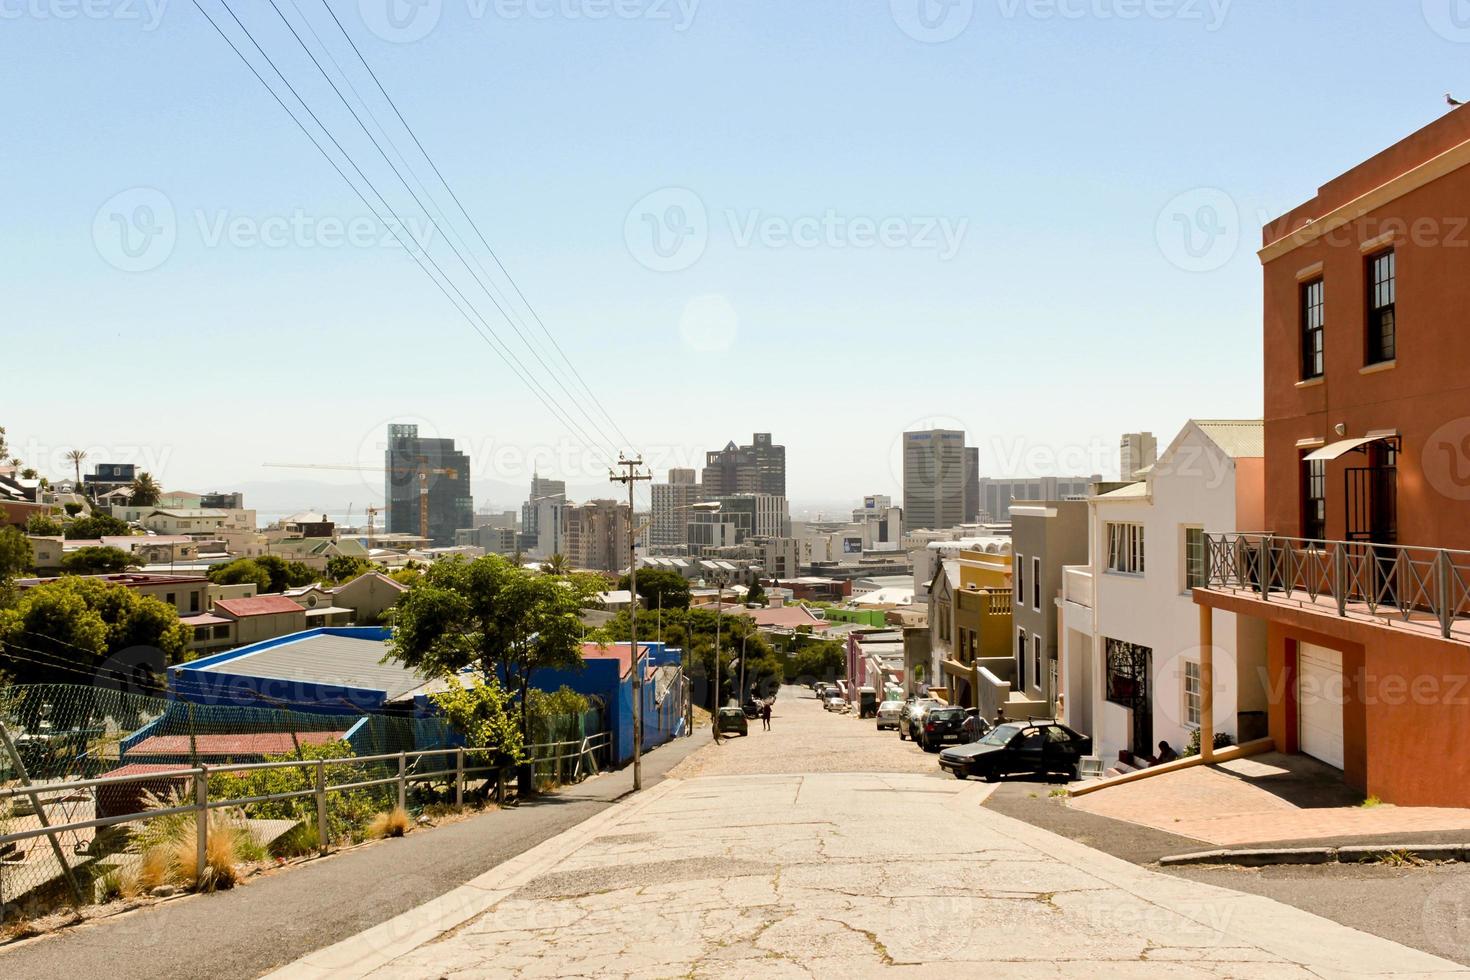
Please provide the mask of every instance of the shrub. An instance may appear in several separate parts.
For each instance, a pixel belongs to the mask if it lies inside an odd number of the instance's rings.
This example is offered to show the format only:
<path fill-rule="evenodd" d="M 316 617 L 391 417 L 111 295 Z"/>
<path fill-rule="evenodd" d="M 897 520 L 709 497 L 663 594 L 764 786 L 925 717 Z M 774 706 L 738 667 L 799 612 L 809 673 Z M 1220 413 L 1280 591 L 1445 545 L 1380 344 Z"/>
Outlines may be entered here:
<path fill-rule="evenodd" d="M 1180 753 L 1182 758 L 1200 755 L 1201 745 L 1200 729 L 1195 729 L 1186 748 Z M 1235 745 L 1234 739 L 1226 732 L 1215 732 L 1213 740 L 1213 747 L 1217 750 Z"/>
<path fill-rule="evenodd" d="M 240 798 L 312 790 L 316 784 L 312 766 L 290 766 L 277 768 L 218 773 L 210 776 L 210 796 L 216 798 Z M 348 839 L 361 840 L 365 825 L 390 797 L 389 787 L 368 787 L 327 793 L 328 840 Z M 364 778 L 364 774 L 352 760 L 353 749 L 345 740 L 323 745 L 301 745 L 299 752 L 265 757 L 267 762 L 329 760 L 324 769 L 327 785 L 355 782 Z M 245 816 L 255 819 L 289 819 L 316 827 L 316 806 L 314 796 L 306 795 L 283 800 L 248 804 L 244 809 Z"/>
<path fill-rule="evenodd" d="M 216 810 L 209 813 L 204 868 L 198 868 L 196 815 L 188 812 L 169 814 L 148 820 L 136 835 L 135 844 L 142 855 L 137 876 L 139 889 L 151 889 L 163 884 L 174 884 L 205 892 L 232 887 L 238 879 L 236 865 L 243 861 L 258 860 L 265 854 L 238 815 Z M 181 805 L 179 795 L 173 794 L 160 798 L 145 791 L 145 805 L 148 810 L 173 808 Z"/>
<path fill-rule="evenodd" d="M 396 807 L 392 810 L 375 815 L 368 823 L 366 829 L 366 837 L 373 838 L 403 837 L 410 830 L 410 819 L 408 814 L 404 809 Z"/>

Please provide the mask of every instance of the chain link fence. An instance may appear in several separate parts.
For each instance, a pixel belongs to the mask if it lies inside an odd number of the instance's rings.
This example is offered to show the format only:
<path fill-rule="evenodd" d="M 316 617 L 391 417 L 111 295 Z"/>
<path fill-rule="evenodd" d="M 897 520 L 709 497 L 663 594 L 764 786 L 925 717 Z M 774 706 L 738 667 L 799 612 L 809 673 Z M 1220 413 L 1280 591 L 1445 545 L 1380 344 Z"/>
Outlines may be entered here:
<path fill-rule="evenodd" d="M 216 863 L 199 842 L 221 849 L 221 865 L 303 854 L 384 832 L 376 823 L 401 806 L 411 818 L 427 809 L 460 805 L 468 798 L 504 798 L 510 760 L 496 751 L 458 750 L 452 730 L 438 717 L 383 714 L 319 714 L 279 709 L 205 705 L 94 687 L 58 685 L 0 687 L 0 918 L 33 917 L 69 903 L 82 904 L 139 894 L 187 878 L 189 887 L 204 881 L 199 870 Z M 602 710 L 597 706 L 582 715 L 537 718 L 530 755 L 539 782 L 569 782 L 607 764 Z"/>

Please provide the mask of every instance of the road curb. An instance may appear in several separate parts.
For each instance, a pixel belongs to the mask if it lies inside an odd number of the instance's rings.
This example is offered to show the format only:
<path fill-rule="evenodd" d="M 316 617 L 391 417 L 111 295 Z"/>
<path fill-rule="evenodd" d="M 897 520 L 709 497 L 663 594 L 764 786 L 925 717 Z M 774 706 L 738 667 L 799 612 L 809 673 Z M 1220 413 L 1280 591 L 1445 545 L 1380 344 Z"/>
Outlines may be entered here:
<path fill-rule="evenodd" d="M 678 778 L 666 778 L 652 788 L 622 802 L 615 803 L 581 823 L 508 860 L 450 892 L 355 935 L 314 952 L 267 975 L 267 980 L 306 978 L 361 978 L 407 953 L 478 916 L 613 825 L 658 801 L 681 785 Z"/>
<path fill-rule="evenodd" d="M 1250 867 L 1290 865 L 1354 864 L 1378 861 L 1393 855 L 1421 861 L 1470 861 L 1470 844 L 1375 843 L 1366 845 L 1353 845 L 1294 848 L 1219 849 L 1166 856 L 1159 859 L 1159 864 L 1164 867 L 1212 865 L 1230 865 Z"/>

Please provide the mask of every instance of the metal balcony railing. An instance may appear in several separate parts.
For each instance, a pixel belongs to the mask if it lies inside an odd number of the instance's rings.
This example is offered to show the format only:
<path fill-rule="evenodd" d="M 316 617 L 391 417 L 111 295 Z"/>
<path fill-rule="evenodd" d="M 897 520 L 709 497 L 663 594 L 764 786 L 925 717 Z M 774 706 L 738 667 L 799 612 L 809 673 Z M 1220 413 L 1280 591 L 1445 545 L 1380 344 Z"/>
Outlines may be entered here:
<path fill-rule="evenodd" d="M 1340 617 L 1363 616 L 1437 628 L 1444 638 L 1470 639 L 1470 552 L 1363 542 L 1317 541 L 1258 533 L 1206 534 L 1206 589 L 1253 593 L 1264 600 L 1328 606 Z"/>

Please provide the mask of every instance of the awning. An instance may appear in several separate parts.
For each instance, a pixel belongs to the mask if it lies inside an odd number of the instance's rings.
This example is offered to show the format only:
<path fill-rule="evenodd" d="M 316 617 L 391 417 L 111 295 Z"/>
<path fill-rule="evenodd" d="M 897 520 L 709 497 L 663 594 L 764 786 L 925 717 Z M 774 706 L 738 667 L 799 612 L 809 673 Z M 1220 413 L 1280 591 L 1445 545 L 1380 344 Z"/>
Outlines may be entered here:
<path fill-rule="evenodd" d="M 1349 452 L 1360 448 L 1368 444 L 1393 438 L 1388 435 L 1376 435 L 1364 437 L 1347 439 L 1328 444 L 1304 456 L 1304 461 L 1329 461 L 1337 459 Z"/>

